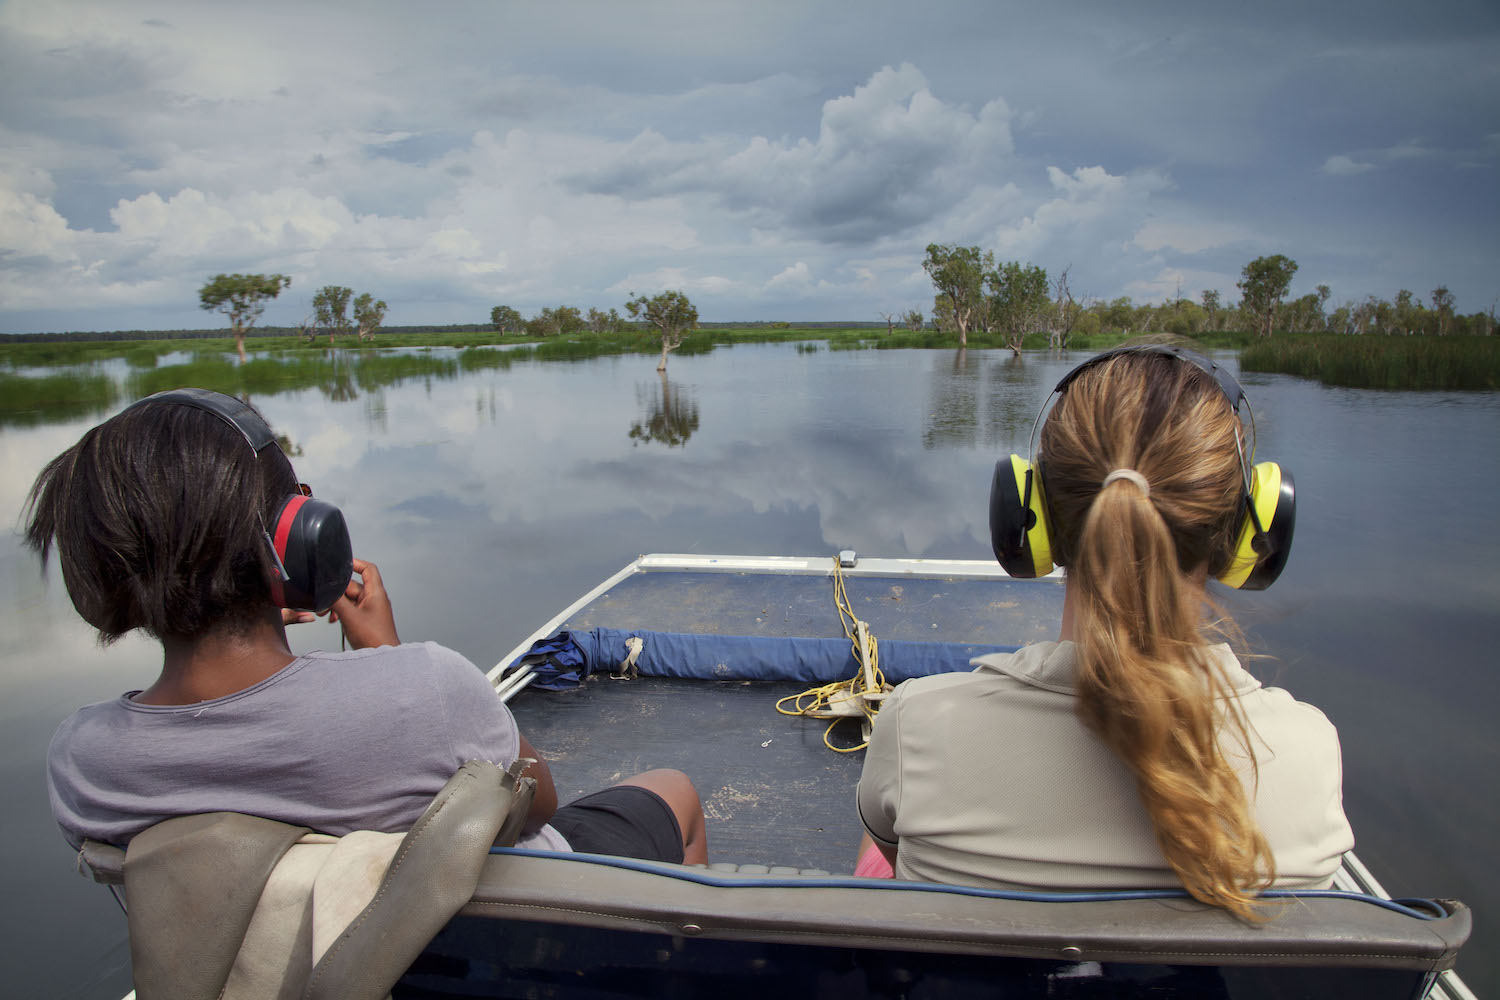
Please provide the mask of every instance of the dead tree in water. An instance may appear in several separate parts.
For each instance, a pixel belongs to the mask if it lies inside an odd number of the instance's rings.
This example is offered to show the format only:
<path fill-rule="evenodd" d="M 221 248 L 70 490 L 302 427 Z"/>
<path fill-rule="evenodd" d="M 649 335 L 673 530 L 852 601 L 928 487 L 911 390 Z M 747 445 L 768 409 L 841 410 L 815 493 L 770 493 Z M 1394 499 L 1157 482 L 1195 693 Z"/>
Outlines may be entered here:
<path fill-rule="evenodd" d="M 1073 296 L 1069 283 L 1071 264 L 1063 269 L 1053 283 L 1055 302 L 1055 317 L 1049 332 L 1049 347 L 1067 348 L 1073 330 L 1083 309 Z"/>

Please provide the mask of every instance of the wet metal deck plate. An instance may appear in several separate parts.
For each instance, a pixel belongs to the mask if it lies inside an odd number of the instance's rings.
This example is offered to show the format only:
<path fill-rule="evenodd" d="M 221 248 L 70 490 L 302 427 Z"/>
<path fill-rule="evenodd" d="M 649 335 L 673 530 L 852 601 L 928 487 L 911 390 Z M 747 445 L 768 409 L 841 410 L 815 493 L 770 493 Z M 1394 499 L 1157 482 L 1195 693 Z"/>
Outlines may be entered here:
<path fill-rule="evenodd" d="M 560 693 L 525 690 L 510 703 L 524 733 L 549 760 L 562 802 L 644 770 L 668 766 L 688 772 L 701 792 L 708 825 L 711 861 L 778 864 L 850 872 L 860 834 L 854 799 L 863 753 L 837 754 L 822 744 L 826 721 L 783 716 L 775 711 L 775 700 L 803 689 L 803 684 L 642 678 L 630 682 L 595 676 L 582 689 Z M 842 633 L 829 577 L 756 574 L 651 572 L 632 575 L 568 618 L 565 628 L 603 627 L 739 635 L 841 637 Z M 878 639 L 1003 644 L 1022 644 L 1056 637 L 1063 595 L 1059 580 L 847 578 L 851 604 Z M 846 721 L 834 733 L 835 744 L 857 743 L 858 725 Z"/>

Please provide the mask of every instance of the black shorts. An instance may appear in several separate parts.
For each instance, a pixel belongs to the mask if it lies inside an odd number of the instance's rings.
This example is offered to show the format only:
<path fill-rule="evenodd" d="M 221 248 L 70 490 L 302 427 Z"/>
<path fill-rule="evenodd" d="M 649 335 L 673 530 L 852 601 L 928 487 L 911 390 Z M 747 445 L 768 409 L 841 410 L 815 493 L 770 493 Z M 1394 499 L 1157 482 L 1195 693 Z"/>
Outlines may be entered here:
<path fill-rule="evenodd" d="M 574 851 L 681 864 L 684 859 L 683 837 L 675 814 L 661 796 L 646 788 L 629 785 L 617 785 L 582 797 L 557 810 L 548 823 L 563 836 Z"/>

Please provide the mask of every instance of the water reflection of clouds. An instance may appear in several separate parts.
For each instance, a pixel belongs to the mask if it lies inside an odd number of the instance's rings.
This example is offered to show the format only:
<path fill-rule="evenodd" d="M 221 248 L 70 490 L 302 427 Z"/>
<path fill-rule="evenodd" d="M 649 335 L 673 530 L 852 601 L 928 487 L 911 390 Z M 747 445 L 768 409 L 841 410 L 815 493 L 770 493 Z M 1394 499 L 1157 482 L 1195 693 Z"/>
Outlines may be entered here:
<path fill-rule="evenodd" d="M 304 447 L 298 471 L 345 508 L 353 523 L 391 518 L 407 524 L 416 499 L 444 493 L 466 507 L 481 506 L 495 524 L 607 518 L 632 510 L 654 519 L 691 510 L 722 519 L 777 511 L 815 510 L 826 546 L 854 544 L 871 553 L 974 555 L 985 552 L 984 504 L 992 455 L 959 448 L 925 452 L 921 438 L 926 385 L 910 378 L 909 366 L 881 364 L 872 383 L 859 384 L 812 366 L 788 373 L 776 355 L 744 351 L 735 365 L 673 363 L 685 373 L 671 385 L 695 387 L 701 420 L 688 449 L 634 449 L 623 430 L 640 419 L 639 366 L 609 359 L 583 364 L 524 364 L 505 372 L 480 372 L 435 386 L 388 386 L 382 428 L 357 417 L 350 404 L 334 402 L 308 391 L 263 400 L 270 419 Z M 928 355 L 914 353 L 901 360 L 927 363 Z M 765 551 L 780 551 L 777 540 L 766 539 Z"/>
<path fill-rule="evenodd" d="M 26 500 L 35 478 L 48 462 L 79 439 L 84 432 L 100 421 L 96 418 L 84 418 L 63 423 L 39 426 L 34 428 L 0 430 L 0 476 L 0 518 L 6 526 L 15 525 L 22 515 Z"/>
<path fill-rule="evenodd" d="M 921 447 L 878 440 L 837 438 L 820 435 L 802 440 L 800 448 L 746 442 L 699 457 L 692 465 L 648 466 L 619 461 L 600 463 L 588 472 L 611 491 L 630 496 L 637 510 L 664 511 L 687 507 L 701 508 L 722 516 L 804 508 L 816 509 L 824 543 L 829 547 L 853 546 L 868 554 L 928 556 L 940 544 L 943 555 L 982 554 L 986 462 L 923 463 Z"/>

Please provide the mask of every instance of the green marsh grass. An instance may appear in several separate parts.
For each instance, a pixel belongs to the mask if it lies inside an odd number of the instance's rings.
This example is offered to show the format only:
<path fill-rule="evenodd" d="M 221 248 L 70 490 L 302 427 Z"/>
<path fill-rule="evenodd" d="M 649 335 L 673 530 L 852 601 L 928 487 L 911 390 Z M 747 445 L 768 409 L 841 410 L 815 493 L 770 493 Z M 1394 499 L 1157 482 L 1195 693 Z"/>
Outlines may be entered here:
<path fill-rule="evenodd" d="M 1500 389 L 1500 337 L 1282 335 L 1251 344 L 1242 351 L 1239 362 L 1243 370 L 1281 373 L 1317 379 L 1325 384 L 1344 387 L 1390 389 Z"/>
<path fill-rule="evenodd" d="M 107 375 L 88 372 L 64 373 L 34 377 L 0 373 L 0 426 L 32 426 L 105 413 L 120 401 L 121 390 L 118 384 Z"/>
<path fill-rule="evenodd" d="M 489 369 L 508 370 L 516 361 L 530 358 L 534 352 L 528 347 L 517 347 L 503 350 L 492 347 L 472 347 L 462 350 L 458 355 L 458 364 L 462 371 L 475 371 Z"/>
<path fill-rule="evenodd" d="M 128 391 L 133 398 L 184 386 L 202 387 L 234 395 L 252 395 L 315 388 L 336 399 L 352 398 L 356 388 L 367 390 L 393 385 L 410 378 L 455 378 L 461 369 L 460 359 L 452 354 L 400 354 L 377 351 L 307 353 L 276 357 L 254 357 L 241 366 L 228 358 L 199 358 L 193 361 L 133 373 L 127 380 Z"/>
<path fill-rule="evenodd" d="M 71 341 L 0 344 L 0 361 L 12 368 L 76 366 L 109 359 L 125 358 L 132 364 L 143 363 L 147 354 L 158 356 L 175 351 L 196 349 L 196 342 L 166 339 L 151 341 Z M 232 340 L 228 347 L 232 351 Z"/>

